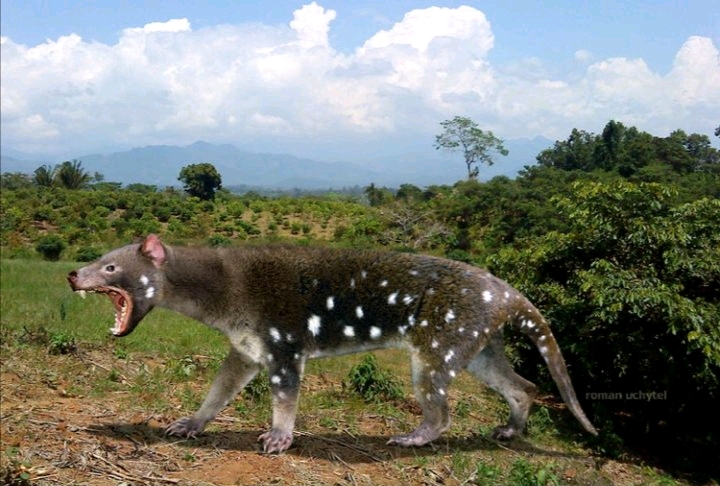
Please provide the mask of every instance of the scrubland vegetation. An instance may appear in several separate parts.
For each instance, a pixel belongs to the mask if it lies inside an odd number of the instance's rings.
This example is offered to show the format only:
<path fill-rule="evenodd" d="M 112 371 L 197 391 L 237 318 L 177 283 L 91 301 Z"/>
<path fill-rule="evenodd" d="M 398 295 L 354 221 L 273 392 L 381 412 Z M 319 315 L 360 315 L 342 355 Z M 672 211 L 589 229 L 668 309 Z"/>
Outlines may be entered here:
<path fill-rule="evenodd" d="M 267 197 L 256 193 L 234 194 L 220 188 L 206 201 L 177 189 L 134 184 L 127 186 L 83 176 L 80 164 L 64 165 L 66 185 L 48 166 L 33 174 L 3 174 L 1 201 L 3 392 L 3 458 L 5 482 L 41 477 L 37 463 L 84 470 L 78 464 L 98 453 L 107 460 L 120 451 L 86 451 L 85 459 L 65 450 L 45 459 L 26 442 L 33 422 L 16 409 L 24 393 L 36 400 L 42 387 L 94 404 L 104 396 L 127 422 L 123 407 L 162 422 L 191 411 L 200 400 L 227 346 L 220 336 L 180 317 L 158 311 L 126 339 L 109 341 L 110 307 L 73 298 L 62 276 L 77 264 L 152 232 L 172 244 L 242 245 L 272 242 L 378 248 L 441 255 L 486 267 L 528 295 L 549 318 L 584 409 L 602 432 L 598 438 L 587 437 L 556 405 L 556 392 L 538 353 L 525 338 L 509 332 L 508 350 L 519 373 L 540 384 L 547 394 L 532 416 L 528 443 L 504 445 L 488 440 L 487 433 L 506 413 L 494 396 L 463 378 L 453 402 L 456 422 L 446 441 L 421 452 L 385 452 L 380 440 L 394 429 L 414 426 L 418 411 L 411 397 L 404 354 L 378 352 L 378 361 L 355 357 L 313 362 L 303 393 L 305 444 L 292 457 L 299 461 L 319 455 L 331 462 L 323 476 L 281 475 L 278 485 L 303 479 L 312 484 L 363 484 L 365 473 L 380 485 L 386 477 L 393 484 L 717 484 L 720 443 L 720 209 L 720 155 L 706 136 L 677 131 L 662 139 L 611 121 L 600 135 L 576 130 L 544 152 L 516 178 L 497 177 L 483 183 L 472 179 L 445 186 L 384 188 L 368 185 L 361 197 L 339 193 Z M 147 422 L 128 430 L 106 426 L 103 439 L 132 437 L 141 449 L 153 443 L 185 469 L 211 459 L 213 447 L 246 455 L 253 447 L 227 445 L 222 430 L 235 426 L 244 434 L 231 436 L 244 444 L 246 431 L 259 432 L 269 420 L 269 402 L 261 381 L 256 381 L 223 417 L 219 426 L 198 443 L 172 444 Z M 97 466 L 151 485 L 180 477 L 171 470 L 148 475 Z M 354 453 L 325 454 L 323 446 Z M 257 481 L 271 483 L 274 475 L 263 475 Z M 346 473 L 332 480 L 335 469 Z"/>

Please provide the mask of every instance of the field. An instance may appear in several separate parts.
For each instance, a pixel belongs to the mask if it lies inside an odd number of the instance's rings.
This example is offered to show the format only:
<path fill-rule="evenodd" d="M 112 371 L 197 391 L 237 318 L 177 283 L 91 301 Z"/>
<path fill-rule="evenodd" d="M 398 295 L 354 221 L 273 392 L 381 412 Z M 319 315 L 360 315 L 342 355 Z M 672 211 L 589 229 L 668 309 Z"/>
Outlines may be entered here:
<path fill-rule="evenodd" d="M 461 375 L 450 394 L 454 420 L 452 429 L 430 447 L 403 449 L 384 445 L 391 435 L 410 430 L 420 421 L 420 410 L 412 397 L 407 356 L 400 352 L 376 353 L 380 371 L 373 378 L 398 380 L 402 396 L 368 402 L 352 390 L 350 373 L 364 359 L 362 355 L 311 361 L 305 373 L 294 446 L 283 455 L 262 455 L 255 438 L 269 426 L 271 412 L 266 380 L 258 379 L 234 401 L 196 441 L 165 437 L 162 429 L 177 418 L 192 413 L 201 402 L 227 349 L 224 337 L 195 322 L 161 310 L 153 311 L 128 338 L 111 338 L 112 307 L 106 299 L 93 295 L 84 300 L 70 292 L 64 277 L 76 264 L 2 259 L 1 300 L 2 345 L 0 350 L 2 388 L 1 407 L 0 484 L 147 485 L 307 484 L 312 485 L 593 485 L 664 485 L 683 484 L 634 457 L 612 460 L 599 457 L 586 445 L 586 437 L 556 396 L 541 397 L 534 410 L 526 438 L 503 444 L 490 439 L 491 430 L 506 419 L 507 409 L 497 396 L 467 375 Z"/>

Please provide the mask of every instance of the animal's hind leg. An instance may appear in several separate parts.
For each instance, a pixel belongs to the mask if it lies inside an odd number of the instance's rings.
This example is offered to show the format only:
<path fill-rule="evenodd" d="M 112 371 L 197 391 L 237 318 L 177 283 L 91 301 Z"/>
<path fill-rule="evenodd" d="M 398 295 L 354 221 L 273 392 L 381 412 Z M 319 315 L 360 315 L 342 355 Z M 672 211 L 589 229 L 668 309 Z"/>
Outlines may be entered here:
<path fill-rule="evenodd" d="M 423 410 L 423 422 L 413 431 L 408 435 L 394 437 L 389 440 L 388 444 L 403 446 L 407 447 L 424 445 L 436 439 L 450 427 L 450 418 L 447 400 L 447 388 L 452 378 L 448 371 L 443 369 L 436 369 L 425 360 L 417 353 L 412 353 L 412 368 L 413 382 L 415 394 Z"/>
<path fill-rule="evenodd" d="M 516 373 L 510 364 L 505 354 L 503 338 L 501 334 L 496 334 L 489 343 L 470 363 L 467 369 L 478 379 L 484 382 L 491 388 L 503 396 L 508 403 L 510 410 L 509 422 L 504 426 L 497 427 L 492 435 L 495 439 L 508 440 L 523 432 L 536 391 L 536 386 Z"/>

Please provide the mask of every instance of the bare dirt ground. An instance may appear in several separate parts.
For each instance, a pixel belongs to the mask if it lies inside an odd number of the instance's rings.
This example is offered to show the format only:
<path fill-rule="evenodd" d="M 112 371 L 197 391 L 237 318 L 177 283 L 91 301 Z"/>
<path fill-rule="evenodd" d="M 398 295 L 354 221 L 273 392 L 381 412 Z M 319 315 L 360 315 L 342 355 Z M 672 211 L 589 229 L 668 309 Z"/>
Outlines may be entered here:
<path fill-rule="evenodd" d="M 158 405 L 150 391 L 124 389 L 94 394 L 89 382 L 107 374 L 117 360 L 107 351 L 80 352 L 73 356 L 53 356 L 33 347 L 9 349 L 4 347 L 2 358 L 0 417 L 2 472 L 0 484 L 141 485 L 298 485 L 444 485 L 507 484 L 486 481 L 474 474 L 476 462 L 504 466 L 519 458 L 541 464 L 552 461 L 562 484 L 634 485 L 649 484 L 646 472 L 632 464 L 599 459 L 579 447 L 572 451 L 534 446 L 523 440 L 504 445 L 481 435 L 461 430 L 449 434 L 429 448 L 403 449 L 384 445 L 389 437 L 419 420 L 419 410 L 410 398 L 404 408 L 409 417 L 407 423 L 367 410 L 353 411 L 356 428 L 328 427 L 313 410 L 301 410 L 293 448 L 281 455 L 262 455 L 256 439 L 265 426 L 255 417 L 244 419 L 231 405 L 197 440 L 180 440 L 164 436 L 163 428 L 186 412 L 178 401 L 169 397 L 166 406 Z M 322 377 L 307 376 L 304 393 L 324 387 Z M 195 385 L 201 397 L 209 383 L 203 379 Z M 130 371 L 130 365 L 117 374 L 121 382 Z M 475 419 L 493 422 L 496 418 L 474 415 Z"/>

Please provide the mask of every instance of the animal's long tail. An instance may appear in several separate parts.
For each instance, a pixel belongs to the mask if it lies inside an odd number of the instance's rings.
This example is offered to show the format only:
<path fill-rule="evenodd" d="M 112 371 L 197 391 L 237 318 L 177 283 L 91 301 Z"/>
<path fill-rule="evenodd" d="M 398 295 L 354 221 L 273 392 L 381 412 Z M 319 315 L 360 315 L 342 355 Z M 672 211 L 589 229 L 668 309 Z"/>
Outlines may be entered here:
<path fill-rule="evenodd" d="M 564 358 L 547 322 L 538 310 L 527 301 L 528 306 L 519 312 L 514 323 L 533 340 L 546 362 L 552 377 L 557 386 L 562 397 L 571 412 L 585 429 L 593 435 L 599 434 L 581 408 L 569 376 Z"/>

